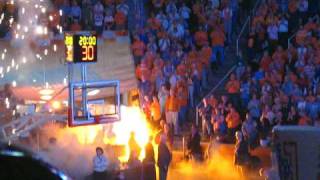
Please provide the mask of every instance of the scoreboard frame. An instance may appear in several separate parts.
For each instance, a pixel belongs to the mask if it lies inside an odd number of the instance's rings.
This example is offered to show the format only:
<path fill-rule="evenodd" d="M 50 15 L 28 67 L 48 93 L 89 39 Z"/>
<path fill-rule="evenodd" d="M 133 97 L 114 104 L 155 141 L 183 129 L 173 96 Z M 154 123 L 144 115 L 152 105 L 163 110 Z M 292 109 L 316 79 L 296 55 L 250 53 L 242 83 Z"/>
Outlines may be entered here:
<path fill-rule="evenodd" d="M 97 50 L 97 43 L 98 39 L 95 33 L 93 32 L 66 32 L 64 36 L 65 52 L 65 58 L 67 63 L 95 63 L 98 61 Z"/>

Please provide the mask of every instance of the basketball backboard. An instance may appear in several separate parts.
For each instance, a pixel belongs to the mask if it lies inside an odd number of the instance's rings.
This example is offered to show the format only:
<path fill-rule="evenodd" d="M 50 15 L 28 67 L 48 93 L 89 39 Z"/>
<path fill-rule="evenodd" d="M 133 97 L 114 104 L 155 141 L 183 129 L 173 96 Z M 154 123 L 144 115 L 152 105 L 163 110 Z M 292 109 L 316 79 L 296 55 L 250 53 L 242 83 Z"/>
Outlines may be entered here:
<path fill-rule="evenodd" d="M 119 81 L 90 81 L 86 82 L 82 82 L 70 83 L 69 96 L 69 103 L 68 122 L 69 126 L 77 126 L 95 124 L 109 123 L 114 122 L 120 120 L 120 88 Z"/>

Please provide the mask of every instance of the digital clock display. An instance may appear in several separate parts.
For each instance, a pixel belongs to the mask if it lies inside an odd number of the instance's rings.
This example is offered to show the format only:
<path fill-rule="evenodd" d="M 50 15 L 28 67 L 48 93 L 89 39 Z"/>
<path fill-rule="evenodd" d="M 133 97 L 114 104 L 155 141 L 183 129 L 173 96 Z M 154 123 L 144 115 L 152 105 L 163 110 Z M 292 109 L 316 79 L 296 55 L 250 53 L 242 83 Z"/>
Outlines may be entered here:
<path fill-rule="evenodd" d="M 82 63 L 97 62 L 97 38 L 95 35 L 91 35 L 65 34 L 66 57 L 66 62 L 76 63 Z"/>

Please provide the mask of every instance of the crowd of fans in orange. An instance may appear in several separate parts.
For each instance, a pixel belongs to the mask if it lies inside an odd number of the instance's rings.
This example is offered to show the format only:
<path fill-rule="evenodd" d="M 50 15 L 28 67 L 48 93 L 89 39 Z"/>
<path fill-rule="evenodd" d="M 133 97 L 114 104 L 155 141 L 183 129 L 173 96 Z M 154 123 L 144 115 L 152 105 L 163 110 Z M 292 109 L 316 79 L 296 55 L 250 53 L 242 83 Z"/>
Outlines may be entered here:
<path fill-rule="evenodd" d="M 236 130 L 242 131 L 244 138 L 249 144 L 253 148 L 259 145 L 266 146 L 270 141 L 272 128 L 277 125 L 285 125 L 320 126 L 320 88 L 319 84 L 320 74 L 320 66 L 319 41 L 320 35 L 319 6 L 314 6 L 310 8 L 316 2 L 304 0 L 297 1 L 293 0 L 288 2 L 288 6 L 284 6 L 276 1 L 270 0 L 262 2 L 252 19 L 251 30 L 246 42 L 247 42 L 246 50 L 239 54 L 239 65 L 226 84 L 227 96 L 224 96 L 220 99 L 213 96 L 206 100 L 210 106 L 209 111 L 214 110 L 210 117 L 205 122 L 213 125 L 213 131 L 205 125 L 204 129 L 209 133 L 218 132 L 218 137 L 222 142 L 228 138 L 233 137 Z M 294 38 L 290 39 L 289 38 L 292 33 Z M 311 11 L 315 7 L 319 9 Z"/>
<path fill-rule="evenodd" d="M 236 131 L 240 129 L 251 148 L 260 145 L 265 146 L 269 144 L 272 127 L 276 125 L 311 125 L 320 126 L 320 90 L 319 86 L 320 70 L 319 37 L 320 39 L 319 2 L 311 0 L 291 0 L 287 1 L 267 0 L 261 1 L 251 19 L 250 32 L 246 39 L 245 49 L 240 52 L 238 58 L 239 65 L 225 85 L 226 95 L 219 97 L 213 95 L 203 101 L 204 106 L 200 110 L 203 134 L 209 136 L 218 135 L 218 140 L 225 141 L 233 139 Z M 210 77 L 219 66 L 223 65 L 225 46 L 231 42 L 233 33 L 237 26 L 235 20 L 243 18 L 240 12 L 243 8 L 243 2 L 233 1 L 192 1 L 153 1 L 152 8 L 146 27 L 139 29 L 134 35 L 132 49 L 136 66 L 136 74 L 139 81 L 140 98 L 141 106 L 151 121 L 158 122 L 163 118 L 173 129 L 173 134 L 179 134 L 187 119 L 186 115 L 189 109 L 193 109 L 202 96 L 201 92 L 209 87 Z M 295 35 L 291 42 L 288 47 L 288 40 L 291 35 Z M 231 29 L 228 25 L 230 19 Z"/>
<path fill-rule="evenodd" d="M 209 88 L 209 79 L 219 66 L 224 65 L 225 46 L 231 43 L 232 36 L 237 17 L 240 2 L 231 0 L 215 1 L 187 1 L 177 0 L 175 1 L 152 1 L 148 7 L 150 14 L 147 19 L 146 26 L 140 28 L 133 34 L 132 51 L 136 67 L 136 75 L 139 81 L 140 103 L 142 108 L 151 122 L 158 125 L 160 120 L 165 120 L 173 130 L 173 134 L 177 135 L 181 133 L 181 129 L 185 126 L 189 118 L 187 115 L 189 111 L 195 109 L 196 104 L 199 102 L 204 90 Z"/>

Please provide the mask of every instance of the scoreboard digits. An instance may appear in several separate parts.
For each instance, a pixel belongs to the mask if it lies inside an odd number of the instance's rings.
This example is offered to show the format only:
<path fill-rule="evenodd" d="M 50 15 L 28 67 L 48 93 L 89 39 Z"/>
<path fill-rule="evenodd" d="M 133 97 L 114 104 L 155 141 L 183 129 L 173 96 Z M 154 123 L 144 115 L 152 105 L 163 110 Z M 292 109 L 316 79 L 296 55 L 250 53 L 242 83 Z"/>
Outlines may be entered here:
<path fill-rule="evenodd" d="M 82 63 L 97 62 L 97 37 L 94 35 L 82 35 L 74 34 L 76 35 L 70 34 L 65 34 L 66 57 L 66 62 L 76 63 Z"/>

